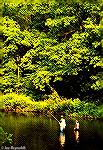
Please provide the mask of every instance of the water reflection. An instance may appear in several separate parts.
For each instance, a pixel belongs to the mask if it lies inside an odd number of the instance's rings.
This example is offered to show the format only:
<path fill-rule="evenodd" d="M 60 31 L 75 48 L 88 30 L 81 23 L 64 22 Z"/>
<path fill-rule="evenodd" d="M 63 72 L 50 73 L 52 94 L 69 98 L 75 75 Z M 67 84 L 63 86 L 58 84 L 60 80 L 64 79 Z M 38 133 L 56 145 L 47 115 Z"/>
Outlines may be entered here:
<path fill-rule="evenodd" d="M 59 140 L 62 147 L 64 147 L 65 143 L 65 133 L 64 132 L 60 132 Z"/>
<path fill-rule="evenodd" d="M 78 144 L 79 142 L 79 123 L 77 119 L 75 122 L 74 132 L 75 136 L 75 140 Z"/>
<path fill-rule="evenodd" d="M 79 142 L 79 130 L 74 130 L 75 138 L 75 140 L 78 144 Z"/>

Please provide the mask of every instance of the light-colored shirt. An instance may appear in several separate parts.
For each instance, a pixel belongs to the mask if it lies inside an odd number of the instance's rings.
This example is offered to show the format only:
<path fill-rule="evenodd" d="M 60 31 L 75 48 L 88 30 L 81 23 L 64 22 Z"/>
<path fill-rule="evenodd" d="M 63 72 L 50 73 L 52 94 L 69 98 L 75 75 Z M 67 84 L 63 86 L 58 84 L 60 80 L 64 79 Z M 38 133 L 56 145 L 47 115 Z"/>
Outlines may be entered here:
<path fill-rule="evenodd" d="M 77 121 L 75 128 L 78 129 L 79 129 L 79 123 Z"/>
<path fill-rule="evenodd" d="M 60 121 L 60 126 L 64 127 L 65 129 L 66 124 L 65 119 L 62 118 Z"/>

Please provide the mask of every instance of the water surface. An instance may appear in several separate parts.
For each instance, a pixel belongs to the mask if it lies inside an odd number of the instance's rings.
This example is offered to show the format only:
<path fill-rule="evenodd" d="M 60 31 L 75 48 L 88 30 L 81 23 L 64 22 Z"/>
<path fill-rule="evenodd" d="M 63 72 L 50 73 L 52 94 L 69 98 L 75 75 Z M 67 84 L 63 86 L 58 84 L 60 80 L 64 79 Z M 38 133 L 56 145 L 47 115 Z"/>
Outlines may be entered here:
<path fill-rule="evenodd" d="M 12 113 L 3 113 L 0 118 L 0 125 L 5 131 L 6 132 L 13 134 L 13 144 L 10 146 L 19 147 L 23 147 L 23 145 L 26 150 L 77 150 L 75 149 L 82 150 L 100 150 L 103 146 L 103 123 L 102 121 L 94 120 L 87 120 L 79 119 L 80 125 L 80 131 L 74 132 L 73 130 L 75 123 L 76 118 L 70 119 L 66 117 L 66 124 L 67 124 L 66 128 L 65 133 L 61 133 L 59 129 L 59 125 L 57 121 L 51 116 L 45 115 L 33 115 L 31 114 L 23 115 Z M 60 120 L 60 116 L 56 116 L 58 120 Z"/>

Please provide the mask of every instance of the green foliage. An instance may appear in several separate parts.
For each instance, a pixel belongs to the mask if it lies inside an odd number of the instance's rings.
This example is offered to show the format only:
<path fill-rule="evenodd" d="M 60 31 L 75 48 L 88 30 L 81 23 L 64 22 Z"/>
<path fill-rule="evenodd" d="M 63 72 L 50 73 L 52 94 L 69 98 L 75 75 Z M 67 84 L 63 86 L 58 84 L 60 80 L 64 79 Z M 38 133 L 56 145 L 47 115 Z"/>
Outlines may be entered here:
<path fill-rule="evenodd" d="M 91 116 L 97 117 L 98 115 L 97 106 L 93 103 L 91 103 L 87 102 L 89 103 L 84 103 L 83 110 L 81 112 L 82 114 L 88 116 L 88 113 L 90 117 Z"/>
<path fill-rule="evenodd" d="M 1 68 L 2 79 L 0 79 L 1 89 L 3 93 L 15 92 L 18 93 L 25 93 L 34 97 L 47 94 L 47 87 L 51 93 L 53 85 L 57 81 L 61 81 L 66 76 L 77 76 L 80 72 L 84 73 L 84 71 L 88 74 L 88 78 L 85 81 L 85 73 L 83 75 L 80 92 L 88 93 L 88 89 L 99 90 L 103 89 L 103 80 L 102 78 L 103 74 L 101 70 L 103 66 L 102 57 L 102 33 L 103 29 L 102 24 L 102 2 L 99 0 L 95 3 L 92 1 L 70 0 L 72 1 L 60 1 L 50 0 L 52 1 L 44 0 L 26 0 L 28 1 L 21 0 L 17 1 L 6 0 L 2 0 L 2 16 L 1 20 L 2 24 L 0 25 L 2 37 L 2 48 L 0 53 L 2 54 L 2 70 Z M 78 113 L 78 108 L 71 107 Z"/>
<path fill-rule="evenodd" d="M 21 111 L 25 108 L 29 107 L 28 106 L 33 109 L 33 104 L 34 104 L 30 97 L 25 97 L 27 96 L 20 94 L 22 95 L 19 95 L 15 93 L 9 93 L 3 96 L 4 105 L 4 108 L 8 110 L 9 111 L 16 111 L 16 109 L 20 110 Z"/>
<path fill-rule="evenodd" d="M 37 112 L 47 112 L 49 110 L 55 112 L 64 112 L 65 114 L 75 116 L 96 117 L 102 118 L 103 117 L 102 112 L 103 114 L 103 108 L 101 104 L 101 106 L 97 106 L 95 103 L 85 102 L 81 102 L 78 98 L 76 99 L 72 99 L 60 98 L 56 91 L 53 91 L 53 93 L 47 97 L 49 98 L 42 101 L 35 101 L 29 97 L 26 97 L 26 95 L 19 95 L 14 93 L 10 94 L 10 93 L 3 96 L 3 101 L 4 105 L 3 108 L 7 111 L 25 112 L 32 112 L 30 111 Z"/>
<path fill-rule="evenodd" d="M 0 94 L 0 109 L 3 109 L 3 97 L 1 93 Z"/>
<path fill-rule="evenodd" d="M 99 106 L 98 107 L 98 111 L 97 109 L 98 114 L 97 112 L 98 116 L 98 117 L 103 118 L 103 105 Z"/>
<path fill-rule="evenodd" d="M 78 99 L 74 99 L 70 104 L 69 108 L 71 111 L 71 113 L 78 113 L 82 110 L 83 106 L 80 100 Z"/>
<path fill-rule="evenodd" d="M 2 127 L 0 127 L 0 146 L 5 145 L 12 144 L 12 134 L 8 134 L 6 131 L 5 133 Z"/>

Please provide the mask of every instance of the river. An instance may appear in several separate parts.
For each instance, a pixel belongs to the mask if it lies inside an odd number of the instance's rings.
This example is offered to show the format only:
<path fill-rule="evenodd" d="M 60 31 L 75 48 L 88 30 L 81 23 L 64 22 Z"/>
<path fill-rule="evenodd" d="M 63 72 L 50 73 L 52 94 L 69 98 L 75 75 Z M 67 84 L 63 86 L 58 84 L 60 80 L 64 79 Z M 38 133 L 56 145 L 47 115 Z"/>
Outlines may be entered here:
<path fill-rule="evenodd" d="M 1 149 L 14 149 L 19 148 L 17 149 L 32 150 L 101 150 L 102 147 L 103 149 L 103 121 L 95 120 L 87 120 L 79 119 L 80 127 L 80 131 L 74 132 L 73 130 L 75 123 L 75 118 L 69 119 L 71 118 L 65 117 L 66 121 L 66 126 L 65 133 L 61 133 L 59 129 L 59 125 L 58 123 L 52 116 L 48 115 L 34 115 L 30 113 L 24 115 L 12 113 L 2 113 L 0 116 L 0 125 L 4 130 L 6 132 L 13 134 L 13 143 L 8 148 L 6 145 Z M 60 116 L 54 116 L 59 120 L 60 120 Z"/>

